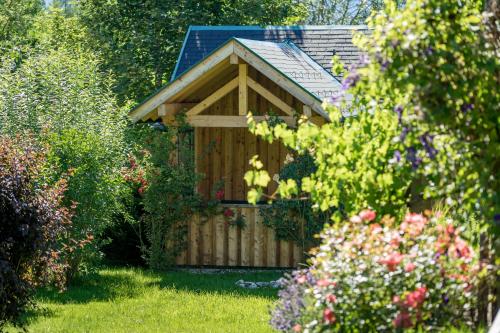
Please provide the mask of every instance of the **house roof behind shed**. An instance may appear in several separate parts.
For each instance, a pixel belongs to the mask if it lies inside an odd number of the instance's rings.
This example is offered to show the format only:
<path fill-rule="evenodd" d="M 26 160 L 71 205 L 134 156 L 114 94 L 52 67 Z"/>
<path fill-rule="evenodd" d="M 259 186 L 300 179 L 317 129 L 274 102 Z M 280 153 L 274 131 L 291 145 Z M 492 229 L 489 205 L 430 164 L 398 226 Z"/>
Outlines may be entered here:
<path fill-rule="evenodd" d="M 172 77 L 172 81 L 202 59 L 233 37 L 244 39 L 280 43 L 289 40 L 293 43 L 327 71 L 331 73 L 331 60 L 333 55 L 337 54 L 345 65 L 349 65 L 359 60 L 360 52 L 352 43 L 352 34 L 354 30 L 366 33 L 370 30 L 365 26 L 293 26 L 287 27 L 271 26 L 263 28 L 256 26 L 191 26 L 187 34 Z"/>

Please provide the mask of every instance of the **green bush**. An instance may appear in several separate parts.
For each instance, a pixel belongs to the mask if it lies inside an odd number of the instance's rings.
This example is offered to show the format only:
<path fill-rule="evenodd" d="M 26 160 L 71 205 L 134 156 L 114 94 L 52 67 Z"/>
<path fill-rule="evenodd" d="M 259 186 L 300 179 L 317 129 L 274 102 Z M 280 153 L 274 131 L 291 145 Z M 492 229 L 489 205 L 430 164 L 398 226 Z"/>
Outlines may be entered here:
<path fill-rule="evenodd" d="M 85 239 L 90 235 L 96 239 L 93 246 L 87 247 L 74 256 L 73 273 L 79 268 L 89 268 L 98 256 L 99 238 L 104 229 L 113 222 L 114 217 L 123 211 L 122 201 L 129 193 L 120 172 L 126 158 L 126 147 L 124 133 L 126 125 L 125 110 L 118 107 L 110 90 L 111 80 L 106 74 L 99 71 L 99 59 L 91 54 L 61 47 L 53 50 L 32 50 L 31 55 L 18 66 L 6 60 L 0 70 L 0 133 L 14 136 L 32 132 L 38 142 L 49 145 L 46 173 L 48 178 L 55 182 L 63 175 L 68 174 L 68 189 L 64 200 L 68 207 L 76 202 L 72 231 L 74 239 Z M 86 263 L 84 267 L 79 263 Z"/>

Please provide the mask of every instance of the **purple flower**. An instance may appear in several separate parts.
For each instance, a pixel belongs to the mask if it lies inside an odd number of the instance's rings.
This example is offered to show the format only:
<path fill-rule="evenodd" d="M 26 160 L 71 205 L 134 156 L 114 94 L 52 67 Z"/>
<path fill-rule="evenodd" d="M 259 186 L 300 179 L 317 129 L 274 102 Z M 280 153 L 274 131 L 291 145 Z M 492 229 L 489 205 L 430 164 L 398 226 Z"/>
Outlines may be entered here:
<path fill-rule="evenodd" d="M 500 227 L 500 214 L 498 213 L 494 215 L 494 224 L 498 227 Z"/>
<path fill-rule="evenodd" d="M 399 162 L 401 161 L 401 154 L 399 150 L 396 150 L 394 153 L 394 157 L 398 163 Z"/>
<path fill-rule="evenodd" d="M 411 164 L 413 169 L 417 169 L 420 164 L 421 164 L 422 160 L 421 158 L 417 156 L 417 150 L 414 148 L 416 147 L 411 147 L 407 148 L 407 159 Z"/>
<path fill-rule="evenodd" d="M 404 142 L 408 133 L 410 132 L 410 128 L 408 127 L 403 127 L 401 134 L 400 133 L 400 138 L 401 142 Z"/>
<path fill-rule="evenodd" d="M 342 90 L 347 90 L 352 87 L 353 87 L 357 84 L 360 79 L 360 76 L 356 69 L 356 68 L 353 67 L 347 76 L 345 76 L 342 82 Z"/>
<path fill-rule="evenodd" d="M 398 121 L 400 125 L 402 123 L 403 107 L 401 105 L 397 105 L 394 109 L 394 110 L 398 115 Z"/>
<path fill-rule="evenodd" d="M 467 113 L 473 109 L 474 108 L 474 104 L 468 103 L 469 104 L 464 104 L 461 106 L 461 110 L 463 113 Z"/>
<path fill-rule="evenodd" d="M 428 155 L 431 159 L 434 159 L 437 154 L 437 150 L 434 148 L 433 143 L 433 136 L 429 135 L 427 132 L 422 135 L 419 138 L 420 141 Z"/>

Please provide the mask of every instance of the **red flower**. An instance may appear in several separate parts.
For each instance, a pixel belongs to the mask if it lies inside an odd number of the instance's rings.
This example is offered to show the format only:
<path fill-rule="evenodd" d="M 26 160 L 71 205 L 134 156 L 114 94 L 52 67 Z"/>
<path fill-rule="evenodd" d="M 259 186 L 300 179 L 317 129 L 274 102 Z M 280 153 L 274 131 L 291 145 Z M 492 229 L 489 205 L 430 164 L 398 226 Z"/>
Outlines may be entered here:
<path fill-rule="evenodd" d="M 332 294 L 328 294 L 326 297 L 326 300 L 330 303 L 335 303 L 336 301 L 336 296 Z"/>
<path fill-rule="evenodd" d="M 224 211 L 224 213 L 223 213 L 225 217 L 229 218 L 234 216 L 234 213 L 232 209 L 228 208 L 227 207 Z"/>
<path fill-rule="evenodd" d="M 327 308 L 326 308 L 323 313 L 323 317 L 324 321 L 328 324 L 333 324 L 336 320 L 336 318 L 333 311 L 331 309 Z"/>
<path fill-rule="evenodd" d="M 425 299 L 426 291 L 427 291 L 425 287 L 421 287 L 414 290 L 416 291 L 411 292 L 406 296 L 405 300 L 404 305 L 408 307 L 415 308 L 420 307 L 423 303 Z"/>
<path fill-rule="evenodd" d="M 400 264 L 404 257 L 403 255 L 397 252 L 394 252 L 392 253 L 384 259 L 379 260 L 379 263 L 387 265 L 389 271 L 393 271 L 397 268 L 395 267 Z"/>
<path fill-rule="evenodd" d="M 224 197 L 225 193 L 223 189 L 219 190 L 218 190 L 215 195 L 216 199 L 220 201 L 224 199 Z"/>
<path fill-rule="evenodd" d="M 365 209 L 367 210 L 364 210 L 359 213 L 359 217 L 363 220 L 368 222 L 374 220 L 376 216 L 376 215 L 375 211 L 369 209 Z"/>
<path fill-rule="evenodd" d="M 416 265 L 414 263 L 410 262 L 406 264 L 405 269 L 406 272 L 412 272 L 416 267 Z"/>
<path fill-rule="evenodd" d="M 393 321 L 394 326 L 397 328 L 411 328 L 413 325 L 411 318 L 408 312 L 404 311 L 402 312 L 400 312 Z"/>

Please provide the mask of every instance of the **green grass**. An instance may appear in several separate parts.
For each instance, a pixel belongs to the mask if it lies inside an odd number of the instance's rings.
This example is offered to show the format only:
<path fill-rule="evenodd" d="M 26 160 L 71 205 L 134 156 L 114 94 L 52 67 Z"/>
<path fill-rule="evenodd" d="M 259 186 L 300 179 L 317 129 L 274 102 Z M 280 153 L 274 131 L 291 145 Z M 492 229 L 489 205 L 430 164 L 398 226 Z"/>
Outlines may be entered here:
<path fill-rule="evenodd" d="M 40 308 L 28 316 L 28 331 L 37 333 L 48 332 L 176 332 L 271 332 L 268 322 L 269 318 L 268 309 L 276 298 L 277 291 L 270 288 L 251 290 L 241 289 L 233 284 L 240 279 L 255 281 L 269 281 L 279 278 L 281 273 L 275 272 L 208 274 L 196 274 L 178 271 L 154 273 L 138 269 L 122 268 L 110 268 L 74 281 L 64 293 L 48 290 L 42 290 L 36 298 Z M 12 328 L 7 332 L 17 332 Z"/>

